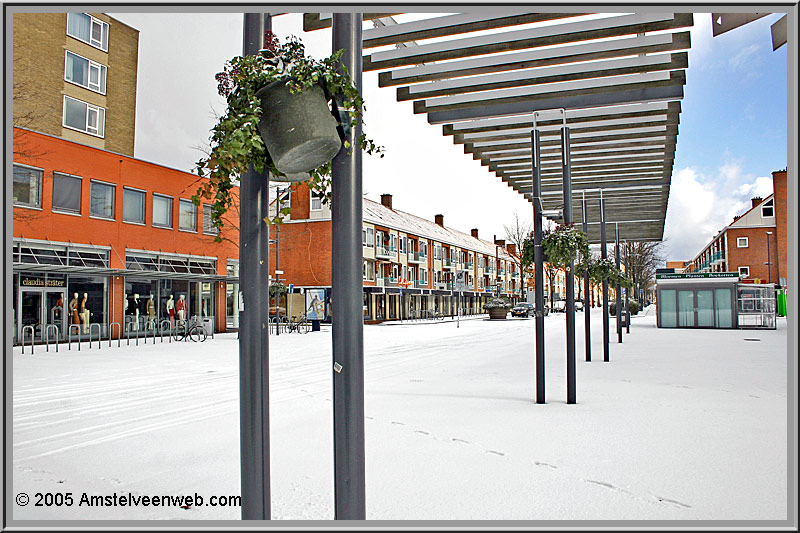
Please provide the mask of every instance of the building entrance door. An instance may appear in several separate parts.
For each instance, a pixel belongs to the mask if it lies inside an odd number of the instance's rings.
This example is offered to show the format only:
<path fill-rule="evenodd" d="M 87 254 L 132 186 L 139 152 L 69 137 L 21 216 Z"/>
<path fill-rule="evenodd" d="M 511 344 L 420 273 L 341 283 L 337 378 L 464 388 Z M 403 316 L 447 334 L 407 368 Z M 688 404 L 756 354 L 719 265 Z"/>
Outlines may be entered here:
<path fill-rule="evenodd" d="M 18 331 L 22 332 L 22 327 L 33 326 L 33 337 L 35 341 L 43 340 L 48 331 L 46 326 L 53 325 L 57 331 L 57 335 L 50 327 L 50 340 L 64 339 L 66 332 L 65 320 L 66 316 L 65 308 L 66 292 L 62 290 L 30 290 L 22 289 L 20 293 L 19 310 L 20 308 Z M 24 331 L 26 341 L 31 338 L 30 327 Z"/>

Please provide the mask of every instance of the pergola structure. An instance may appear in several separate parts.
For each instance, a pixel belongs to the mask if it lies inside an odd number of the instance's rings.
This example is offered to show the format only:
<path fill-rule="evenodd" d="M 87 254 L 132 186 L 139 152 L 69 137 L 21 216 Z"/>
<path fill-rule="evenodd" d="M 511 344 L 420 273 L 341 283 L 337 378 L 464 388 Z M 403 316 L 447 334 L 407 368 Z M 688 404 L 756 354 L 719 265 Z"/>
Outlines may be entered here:
<path fill-rule="evenodd" d="M 599 243 L 606 258 L 606 223 L 612 223 L 617 243 L 616 264 L 620 265 L 619 241 L 662 240 L 690 42 L 691 13 L 649 13 L 615 14 L 519 12 L 497 8 L 478 13 L 457 14 L 397 23 L 390 13 L 304 14 L 304 31 L 332 27 L 332 48 L 345 50 L 342 60 L 360 89 L 362 71 L 378 71 L 381 87 L 396 87 L 398 101 L 414 100 L 414 113 L 426 113 L 429 124 L 442 125 L 443 133 L 533 204 L 536 277 L 536 403 L 544 403 L 544 358 L 542 214 L 561 213 L 555 217 L 571 224 L 574 210 L 592 242 Z M 337 519 L 365 519 L 363 339 L 361 283 L 361 154 L 342 151 L 333 159 L 332 214 L 332 278 L 335 511 Z M 242 518 L 269 518 L 268 341 L 266 331 L 267 240 L 265 218 L 268 176 L 249 172 L 242 178 L 241 277 L 246 306 L 241 323 L 240 368 L 242 452 Z M 567 403 L 575 403 L 575 330 L 574 279 L 568 274 L 566 286 L 567 358 Z M 245 54 L 258 53 L 264 30 L 270 28 L 270 14 L 245 14 Z M 603 283 L 604 361 L 608 361 L 608 281 Z M 617 288 L 617 334 L 622 342 L 619 284 Z M 375 20 L 375 28 L 363 29 L 362 20 Z M 357 128 L 349 132 L 351 145 L 361 131 Z M 589 335 L 589 312 L 584 314 Z"/>

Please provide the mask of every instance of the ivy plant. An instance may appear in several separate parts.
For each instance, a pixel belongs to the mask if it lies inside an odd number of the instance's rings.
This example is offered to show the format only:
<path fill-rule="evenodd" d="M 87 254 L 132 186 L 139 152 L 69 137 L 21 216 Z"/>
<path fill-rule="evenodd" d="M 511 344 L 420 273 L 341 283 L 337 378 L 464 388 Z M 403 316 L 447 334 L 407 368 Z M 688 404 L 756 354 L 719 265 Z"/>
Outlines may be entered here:
<path fill-rule="evenodd" d="M 588 266 L 590 278 L 598 284 L 605 280 L 612 286 L 618 284 L 626 288 L 632 288 L 634 283 L 616 266 L 615 262 L 607 258 L 594 259 L 590 261 Z"/>
<path fill-rule="evenodd" d="M 505 297 L 492 297 L 484 304 L 483 308 L 487 310 L 492 309 L 510 309 L 513 305 L 512 301 Z"/>
<path fill-rule="evenodd" d="M 566 269 L 572 264 L 585 262 L 590 255 L 588 240 L 585 234 L 572 224 L 567 224 L 563 225 L 559 225 L 542 240 L 543 251 L 547 257 L 550 264 L 557 268 Z"/>
<path fill-rule="evenodd" d="M 317 60 L 305 55 L 305 45 L 297 38 L 290 35 L 282 46 L 271 31 L 266 31 L 264 48 L 256 55 L 237 56 L 226 62 L 222 72 L 216 73 L 219 94 L 227 99 L 227 111 L 220 116 L 211 131 L 211 152 L 196 163 L 196 172 L 203 180 L 192 200 L 198 206 L 202 199 L 212 202 L 211 224 L 220 229 L 224 226 L 222 217 L 232 205 L 231 191 L 239 177 L 252 165 L 258 173 L 267 168 L 274 176 L 284 176 L 273 164 L 257 127 L 262 115 L 262 103 L 256 92 L 267 84 L 285 79 L 291 93 L 296 94 L 315 85 L 321 85 L 328 99 L 335 99 L 346 128 L 354 128 L 363 123 L 364 102 L 347 69 L 340 61 L 343 50 L 339 50 L 324 60 Z M 320 194 L 324 203 L 330 203 L 330 177 L 333 163 L 329 162 L 309 171 L 311 189 Z M 362 132 L 358 140 L 359 148 L 369 154 L 378 154 L 383 157 L 384 148 L 377 145 Z M 271 222 L 280 223 L 287 212 L 284 208 Z M 344 147 L 352 152 L 351 144 L 345 140 Z"/>

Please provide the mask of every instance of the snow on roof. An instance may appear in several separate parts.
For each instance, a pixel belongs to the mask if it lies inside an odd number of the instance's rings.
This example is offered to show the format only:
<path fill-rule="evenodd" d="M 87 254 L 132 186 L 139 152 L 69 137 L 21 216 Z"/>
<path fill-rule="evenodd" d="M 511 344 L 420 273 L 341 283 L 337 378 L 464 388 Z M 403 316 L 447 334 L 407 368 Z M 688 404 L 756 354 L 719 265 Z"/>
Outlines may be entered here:
<path fill-rule="evenodd" d="M 453 229 L 440 226 L 436 223 L 408 213 L 394 209 L 390 209 L 380 203 L 363 198 L 363 220 L 366 222 L 413 234 L 446 244 L 492 256 L 496 254 L 495 244 Z M 497 247 L 499 256 L 507 260 L 513 258 L 503 247 Z"/>

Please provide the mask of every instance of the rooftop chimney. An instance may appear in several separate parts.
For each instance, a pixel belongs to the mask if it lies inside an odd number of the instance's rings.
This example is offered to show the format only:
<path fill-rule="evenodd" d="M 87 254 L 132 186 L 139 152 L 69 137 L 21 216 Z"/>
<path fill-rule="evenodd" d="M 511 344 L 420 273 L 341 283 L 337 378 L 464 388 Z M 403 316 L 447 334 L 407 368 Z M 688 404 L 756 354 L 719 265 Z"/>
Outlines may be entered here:
<path fill-rule="evenodd" d="M 392 209 L 392 195 L 390 194 L 382 194 L 381 197 L 381 204 L 386 207 L 390 209 Z"/>
<path fill-rule="evenodd" d="M 505 247 L 505 240 L 503 239 L 499 239 L 495 238 L 495 245 L 498 245 L 502 247 Z"/>
<path fill-rule="evenodd" d="M 510 254 L 515 255 L 516 255 L 516 245 L 512 243 L 508 243 L 506 246 L 507 249 Z"/>
<path fill-rule="evenodd" d="M 439 214 L 435 215 L 435 223 L 443 227 L 443 216 L 442 214 Z"/>
<path fill-rule="evenodd" d="M 478 237 L 479 239 L 478 234 L 478 230 L 477 228 L 473 228 L 471 231 L 472 238 L 473 237 L 477 239 Z"/>
<path fill-rule="evenodd" d="M 761 197 L 760 197 L 755 197 L 751 199 L 753 209 L 754 208 L 763 200 Z"/>

